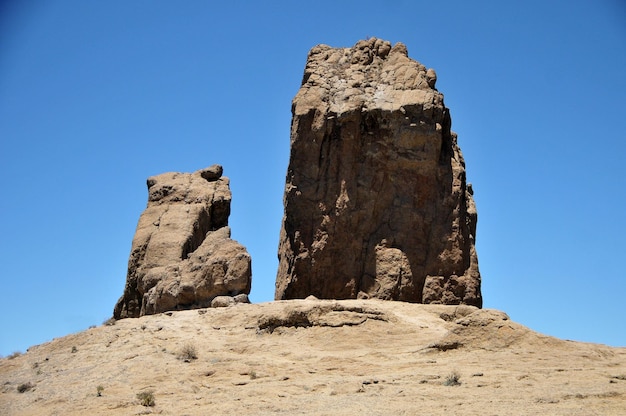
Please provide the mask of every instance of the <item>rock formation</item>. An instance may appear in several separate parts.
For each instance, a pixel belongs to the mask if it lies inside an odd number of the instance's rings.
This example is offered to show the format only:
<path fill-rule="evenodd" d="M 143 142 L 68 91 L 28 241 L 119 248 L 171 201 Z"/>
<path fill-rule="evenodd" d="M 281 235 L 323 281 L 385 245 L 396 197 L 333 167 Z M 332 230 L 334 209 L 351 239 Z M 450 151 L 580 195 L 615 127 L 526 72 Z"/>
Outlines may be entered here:
<path fill-rule="evenodd" d="M 358 42 L 353 48 L 334 48 L 324 45 L 315 46 L 309 53 L 301 87 L 292 104 L 291 149 L 284 199 L 285 209 L 280 238 L 276 299 L 304 298 L 308 296 L 339 299 L 371 297 L 425 303 L 466 304 L 481 306 L 480 277 L 474 243 L 477 217 L 471 186 L 466 183 L 465 166 L 442 94 L 435 89 L 436 75 L 434 71 L 409 58 L 405 46 L 373 38 Z"/>
<path fill-rule="evenodd" d="M 222 176 L 222 166 L 215 165 L 193 173 L 166 173 L 147 179 L 149 195 L 148 206 L 139 219 L 128 264 L 127 280 L 124 293 L 114 308 L 115 319 L 159 313 L 164 311 L 209 306 L 216 296 L 233 296 L 250 293 L 251 284 L 251 259 L 244 246 L 230 238 L 230 229 L 228 225 L 231 197 L 228 178 Z"/>

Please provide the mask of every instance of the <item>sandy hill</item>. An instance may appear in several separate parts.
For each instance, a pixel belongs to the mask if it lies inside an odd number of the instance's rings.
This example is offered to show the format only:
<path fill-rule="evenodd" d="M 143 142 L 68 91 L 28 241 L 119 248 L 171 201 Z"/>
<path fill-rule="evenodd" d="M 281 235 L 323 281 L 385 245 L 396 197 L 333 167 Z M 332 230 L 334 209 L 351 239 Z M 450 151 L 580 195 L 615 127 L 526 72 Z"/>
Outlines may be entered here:
<path fill-rule="evenodd" d="M 304 414 L 329 415 L 452 414 L 475 415 L 626 415 L 626 349 L 560 340 L 539 334 L 511 321 L 505 313 L 465 306 L 436 306 L 372 300 L 322 301 L 313 299 L 237 305 L 226 308 L 190 310 L 121 320 L 33 347 L 25 354 L 0 360 L 0 415 L 122 415 L 145 414 L 182 415 L 227 415 Z"/>

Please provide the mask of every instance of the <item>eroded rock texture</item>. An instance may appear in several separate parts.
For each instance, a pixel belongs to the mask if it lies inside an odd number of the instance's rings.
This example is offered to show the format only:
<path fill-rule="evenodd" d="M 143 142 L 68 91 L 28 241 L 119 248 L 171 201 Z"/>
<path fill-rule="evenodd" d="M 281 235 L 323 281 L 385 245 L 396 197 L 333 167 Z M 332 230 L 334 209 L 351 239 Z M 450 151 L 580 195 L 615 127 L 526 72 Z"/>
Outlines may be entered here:
<path fill-rule="evenodd" d="M 210 306 L 212 300 L 218 296 L 232 296 L 249 293 L 251 286 L 251 259 L 244 246 L 230 238 L 230 229 L 228 225 L 231 197 L 228 178 L 222 176 L 222 166 L 215 165 L 193 173 L 166 173 L 149 178 L 147 182 L 149 194 L 148 206 L 139 219 L 129 258 L 127 280 L 124 293 L 114 308 L 115 319 L 153 314 L 171 310 Z"/>
<path fill-rule="evenodd" d="M 303 298 L 309 295 L 336 299 L 373 297 L 413 302 L 481 305 L 480 277 L 474 243 L 477 217 L 471 187 L 467 185 L 464 162 L 442 94 L 435 89 L 436 75 L 434 71 L 409 58 L 405 46 L 373 38 L 359 42 L 352 48 L 334 48 L 324 45 L 316 46 L 309 52 L 302 85 L 292 104 L 291 149 L 284 200 L 285 210 L 280 239 L 276 299 Z"/>

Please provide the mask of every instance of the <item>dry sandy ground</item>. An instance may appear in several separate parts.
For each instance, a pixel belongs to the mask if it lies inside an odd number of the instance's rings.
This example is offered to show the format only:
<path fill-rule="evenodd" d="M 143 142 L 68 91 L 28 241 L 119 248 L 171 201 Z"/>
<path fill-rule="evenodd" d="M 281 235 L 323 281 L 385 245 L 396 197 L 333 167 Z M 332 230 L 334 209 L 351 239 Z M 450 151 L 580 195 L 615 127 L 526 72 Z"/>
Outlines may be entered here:
<path fill-rule="evenodd" d="M 371 300 L 330 301 L 300 300 L 176 312 L 119 321 L 114 325 L 97 327 L 30 348 L 24 355 L 0 360 L 0 415 L 122 415 L 145 414 L 182 415 L 262 415 L 266 414 L 379 415 L 626 415 L 626 348 L 571 342 L 543 336 L 509 320 L 503 312 L 465 307 L 422 305 Z M 155 405 L 143 406 L 136 394 L 151 391 Z M 456 371 L 460 385 L 448 385 Z"/>

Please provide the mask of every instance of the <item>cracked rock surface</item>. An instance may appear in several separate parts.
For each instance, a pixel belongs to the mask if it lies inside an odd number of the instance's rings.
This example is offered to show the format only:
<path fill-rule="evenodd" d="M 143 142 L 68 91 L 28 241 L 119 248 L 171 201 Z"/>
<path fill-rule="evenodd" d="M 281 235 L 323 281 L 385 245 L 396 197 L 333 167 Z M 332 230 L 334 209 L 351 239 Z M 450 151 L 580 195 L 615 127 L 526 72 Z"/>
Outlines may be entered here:
<path fill-rule="evenodd" d="M 437 73 L 408 57 L 406 46 L 373 38 L 358 42 L 353 48 L 335 48 L 319 44 L 309 52 L 301 87 L 292 103 L 291 150 L 284 199 L 285 209 L 279 244 L 279 267 L 276 284 L 275 299 L 305 298 L 310 295 L 325 299 L 374 298 L 421 303 L 466 304 L 481 307 L 480 275 L 475 245 L 477 215 L 471 187 L 466 181 L 465 165 L 442 94 L 435 88 Z"/>
<path fill-rule="evenodd" d="M 215 297 L 249 294 L 251 286 L 251 259 L 244 246 L 230 238 L 230 229 L 228 225 L 231 197 L 228 178 L 221 175 L 223 170 L 219 164 L 193 173 L 166 173 L 149 178 L 147 182 L 149 195 L 147 207 L 139 219 L 129 258 L 127 280 L 124 293 L 114 308 L 115 319 L 139 316 L 173 310 L 207 307 Z"/>

